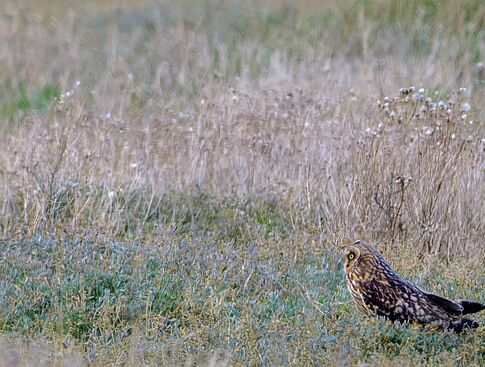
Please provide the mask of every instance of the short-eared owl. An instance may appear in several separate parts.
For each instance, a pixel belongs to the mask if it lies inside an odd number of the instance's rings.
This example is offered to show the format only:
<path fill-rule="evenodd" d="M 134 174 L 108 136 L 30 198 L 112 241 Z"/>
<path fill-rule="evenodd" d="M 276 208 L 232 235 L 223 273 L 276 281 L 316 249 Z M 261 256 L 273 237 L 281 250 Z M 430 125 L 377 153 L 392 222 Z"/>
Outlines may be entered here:
<path fill-rule="evenodd" d="M 344 264 L 348 288 L 359 309 L 367 313 L 382 316 L 394 321 L 406 321 L 410 323 L 429 324 L 445 329 L 450 329 L 460 333 L 464 328 L 477 328 L 479 323 L 461 316 L 485 310 L 485 305 L 480 303 L 466 300 L 450 300 L 422 290 L 408 281 L 399 277 L 390 267 L 382 256 L 377 250 L 361 241 L 357 241 L 345 248 L 345 255 Z"/>

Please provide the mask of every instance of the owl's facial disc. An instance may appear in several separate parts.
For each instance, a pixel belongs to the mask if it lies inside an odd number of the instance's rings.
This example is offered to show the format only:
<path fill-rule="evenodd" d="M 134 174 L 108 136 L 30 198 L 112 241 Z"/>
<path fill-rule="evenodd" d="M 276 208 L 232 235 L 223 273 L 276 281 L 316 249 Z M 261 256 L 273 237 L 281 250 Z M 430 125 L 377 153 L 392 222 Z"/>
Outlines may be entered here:
<path fill-rule="evenodd" d="M 354 246 L 350 246 L 345 249 L 344 254 L 344 263 L 345 269 L 349 269 L 356 264 L 360 256 L 360 252 L 359 249 Z"/>

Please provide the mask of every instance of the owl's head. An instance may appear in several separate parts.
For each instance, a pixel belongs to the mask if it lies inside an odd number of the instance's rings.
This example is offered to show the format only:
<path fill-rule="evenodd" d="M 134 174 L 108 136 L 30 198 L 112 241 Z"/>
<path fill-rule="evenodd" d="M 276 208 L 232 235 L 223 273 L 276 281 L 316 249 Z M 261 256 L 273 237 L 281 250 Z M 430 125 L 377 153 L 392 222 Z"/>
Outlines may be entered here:
<path fill-rule="evenodd" d="M 351 244 L 346 246 L 344 250 L 344 268 L 347 273 L 357 268 L 362 267 L 375 266 L 379 264 L 385 263 L 385 261 L 380 253 L 375 249 L 369 245 L 365 244 L 363 241 L 357 240 Z"/>

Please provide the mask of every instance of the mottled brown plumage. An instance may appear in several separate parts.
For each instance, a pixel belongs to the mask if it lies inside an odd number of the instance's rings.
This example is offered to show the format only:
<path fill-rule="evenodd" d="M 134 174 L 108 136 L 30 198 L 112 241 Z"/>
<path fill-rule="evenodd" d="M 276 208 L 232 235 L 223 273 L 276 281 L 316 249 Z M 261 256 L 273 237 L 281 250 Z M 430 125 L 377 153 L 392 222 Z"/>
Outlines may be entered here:
<path fill-rule="evenodd" d="M 480 303 L 466 300 L 450 300 L 425 291 L 406 280 L 399 277 L 390 267 L 382 256 L 377 250 L 361 241 L 357 241 L 346 247 L 344 265 L 348 288 L 355 302 L 359 309 L 369 314 L 383 316 L 393 321 L 406 321 L 410 323 L 431 324 L 443 329 L 450 329 L 460 333 L 464 328 L 478 328 L 478 322 L 462 317 L 463 315 L 478 312 L 485 309 L 485 305 Z"/>

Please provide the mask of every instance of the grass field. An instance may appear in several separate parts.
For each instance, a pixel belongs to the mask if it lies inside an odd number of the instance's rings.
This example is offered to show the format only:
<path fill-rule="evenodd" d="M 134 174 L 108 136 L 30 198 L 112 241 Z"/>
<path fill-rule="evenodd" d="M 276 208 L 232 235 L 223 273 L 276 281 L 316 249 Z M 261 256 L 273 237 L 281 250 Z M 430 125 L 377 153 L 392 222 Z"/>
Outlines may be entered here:
<path fill-rule="evenodd" d="M 396 271 L 424 288 L 451 298 L 485 299 L 485 8 L 480 0 L 439 1 L 365 0 L 238 1 L 228 0 L 135 2 L 117 1 L 20 0 L 3 3 L 0 20 L 0 366 L 240 366 L 481 366 L 485 358 L 485 327 L 457 335 L 366 317 L 355 308 L 346 289 L 339 244 L 359 238 L 377 245 Z M 485 314 L 473 316 L 485 325 Z"/>

